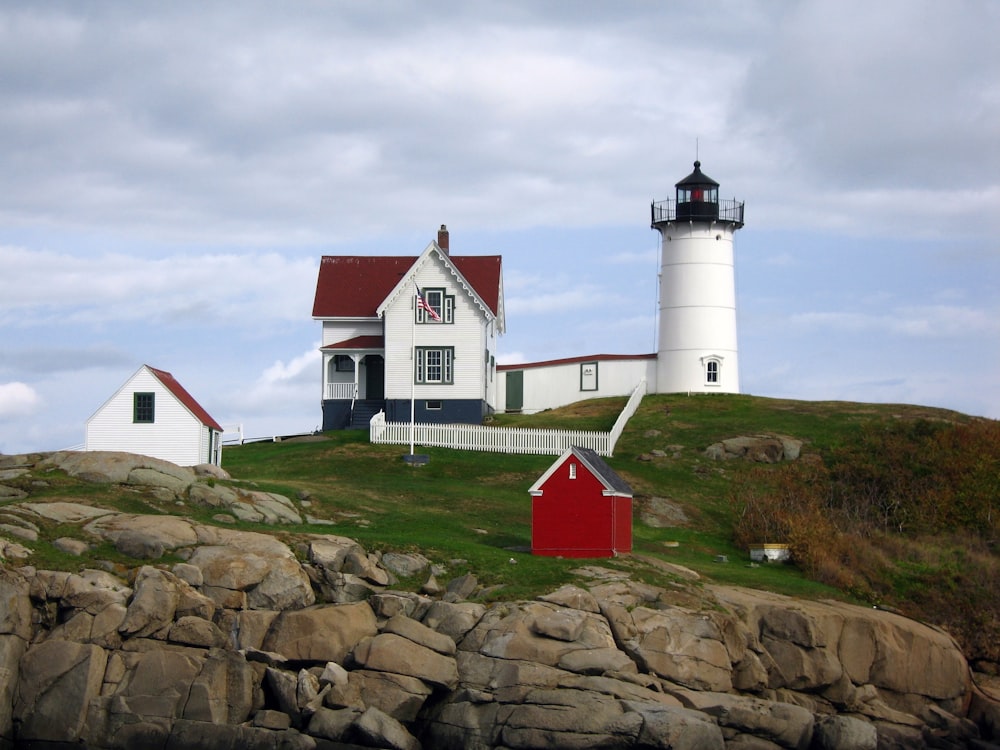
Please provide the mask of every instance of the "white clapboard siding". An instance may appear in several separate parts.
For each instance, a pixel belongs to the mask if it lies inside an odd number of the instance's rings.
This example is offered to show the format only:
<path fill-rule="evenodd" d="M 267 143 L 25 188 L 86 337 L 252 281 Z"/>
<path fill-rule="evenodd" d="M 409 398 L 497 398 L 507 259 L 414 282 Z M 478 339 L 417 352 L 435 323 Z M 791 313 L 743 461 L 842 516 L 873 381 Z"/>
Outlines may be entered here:
<path fill-rule="evenodd" d="M 629 395 L 639 380 L 655 383 L 657 363 L 656 358 L 646 357 L 625 358 L 621 357 L 605 358 L 599 355 L 592 358 L 574 358 L 570 361 L 555 361 L 527 367 L 512 366 L 497 372 L 497 410 L 506 409 L 506 374 L 513 371 L 523 372 L 521 413 L 531 414 L 588 399 Z M 596 389 L 592 388 L 593 382 L 582 380 L 581 371 L 584 365 L 591 365 L 595 370 Z"/>
<path fill-rule="evenodd" d="M 412 441 L 415 445 L 487 452 L 544 455 L 560 455 L 572 446 L 592 449 L 601 456 L 611 456 L 628 421 L 638 408 L 646 391 L 646 380 L 636 386 L 610 432 L 560 430 L 488 426 L 464 424 L 386 423 L 383 411 L 374 416 L 370 423 L 370 442 L 378 444 L 407 445 Z"/>
<path fill-rule="evenodd" d="M 454 324 L 425 324 L 415 325 L 413 308 L 415 289 L 404 290 L 388 306 L 385 313 L 386 343 L 386 361 L 385 394 L 388 399 L 410 399 L 413 378 L 412 346 L 454 347 L 454 383 L 450 385 L 416 385 L 415 396 L 419 399 L 483 399 L 485 391 L 484 374 L 484 351 L 486 347 L 486 316 L 436 257 L 432 255 L 433 262 L 423 263 L 417 274 L 417 284 L 422 288 L 444 288 L 455 297 Z"/>
<path fill-rule="evenodd" d="M 211 430 L 192 414 L 147 368 L 143 367 L 94 413 L 87 422 L 85 434 L 85 451 L 122 451 L 155 457 L 185 466 L 210 462 Z M 154 423 L 133 423 L 134 392 L 154 393 Z"/>
<path fill-rule="evenodd" d="M 361 336 L 381 336 L 383 332 L 381 320 L 349 320 L 323 321 L 322 332 L 322 346 L 327 346 Z"/>

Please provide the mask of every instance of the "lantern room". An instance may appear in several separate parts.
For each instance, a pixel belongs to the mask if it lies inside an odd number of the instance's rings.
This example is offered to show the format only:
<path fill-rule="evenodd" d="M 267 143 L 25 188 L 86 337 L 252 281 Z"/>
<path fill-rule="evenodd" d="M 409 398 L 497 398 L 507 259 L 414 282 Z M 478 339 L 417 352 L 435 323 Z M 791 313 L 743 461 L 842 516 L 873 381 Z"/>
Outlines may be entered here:
<path fill-rule="evenodd" d="M 719 217 L 718 193 L 719 183 L 702 173 L 700 161 L 694 161 L 694 171 L 676 184 L 677 220 L 713 220 Z"/>
<path fill-rule="evenodd" d="M 743 225 L 743 203 L 735 200 L 719 201 L 719 183 L 701 172 L 701 162 L 696 160 L 694 164 L 694 171 L 675 185 L 676 190 L 675 199 L 652 203 L 651 208 L 651 226 L 658 229 L 661 224 L 672 222 L 731 222 L 737 229 Z"/>

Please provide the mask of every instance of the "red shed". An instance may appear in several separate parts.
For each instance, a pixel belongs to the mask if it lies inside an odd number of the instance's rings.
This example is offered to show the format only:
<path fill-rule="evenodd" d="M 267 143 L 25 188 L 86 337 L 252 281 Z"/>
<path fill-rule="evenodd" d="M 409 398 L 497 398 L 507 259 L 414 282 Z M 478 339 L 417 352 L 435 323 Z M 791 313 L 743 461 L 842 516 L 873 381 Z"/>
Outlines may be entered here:
<path fill-rule="evenodd" d="M 574 446 L 561 455 L 528 491 L 532 497 L 532 553 L 537 555 L 572 557 L 611 557 L 621 552 L 630 552 L 632 548 L 632 488 L 593 450 Z"/>

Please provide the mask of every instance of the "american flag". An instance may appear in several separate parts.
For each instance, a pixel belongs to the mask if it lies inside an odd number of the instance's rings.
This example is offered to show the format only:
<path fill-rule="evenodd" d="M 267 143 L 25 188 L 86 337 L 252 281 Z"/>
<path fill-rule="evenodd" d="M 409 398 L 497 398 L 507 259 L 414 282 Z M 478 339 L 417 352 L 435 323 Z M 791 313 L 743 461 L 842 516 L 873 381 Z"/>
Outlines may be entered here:
<path fill-rule="evenodd" d="M 441 317 L 428 303 L 415 283 L 417 305 L 418 309 L 422 309 L 434 320 L 441 323 Z"/>

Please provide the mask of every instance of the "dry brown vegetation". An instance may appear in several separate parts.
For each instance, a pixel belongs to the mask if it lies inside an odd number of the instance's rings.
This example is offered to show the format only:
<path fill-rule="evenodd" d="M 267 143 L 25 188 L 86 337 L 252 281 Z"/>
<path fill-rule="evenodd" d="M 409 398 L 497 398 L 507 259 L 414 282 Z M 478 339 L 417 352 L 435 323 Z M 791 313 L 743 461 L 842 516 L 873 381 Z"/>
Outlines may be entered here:
<path fill-rule="evenodd" d="M 865 425 L 857 440 L 795 464 L 757 467 L 741 475 L 731 494 L 736 542 L 743 546 L 762 541 L 789 543 L 795 561 L 809 576 L 874 603 L 891 603 L 909 614 L 947 626 L 971 658 L 1000 664 L 1000 560 L 996 554 L 1000 528 L 1000 422 L 979 419 L 962 424 L 921 420 Z"/>

